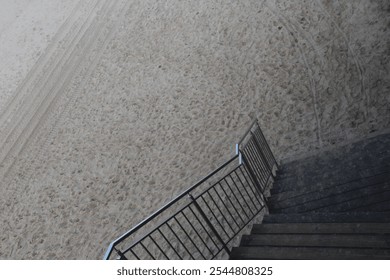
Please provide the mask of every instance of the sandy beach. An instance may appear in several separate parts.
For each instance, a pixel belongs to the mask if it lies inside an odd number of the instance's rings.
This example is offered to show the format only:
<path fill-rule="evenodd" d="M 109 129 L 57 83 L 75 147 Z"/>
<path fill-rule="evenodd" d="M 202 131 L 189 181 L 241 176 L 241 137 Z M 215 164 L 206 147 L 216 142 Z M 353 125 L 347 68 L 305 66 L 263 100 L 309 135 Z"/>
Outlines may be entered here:
<path fill-rule="evenodd" d="M 388 1 L 267 0 L 263 1 L 95 0 L 0 0 L 0 259 L 101 259 L 109 243 L 149 214 L 233 155 L 236 143 L 253 118 L 257 117 L 278 160 L 285 161 L 344 142 L 353 141 L 390 128 L 390 6 Z"/>

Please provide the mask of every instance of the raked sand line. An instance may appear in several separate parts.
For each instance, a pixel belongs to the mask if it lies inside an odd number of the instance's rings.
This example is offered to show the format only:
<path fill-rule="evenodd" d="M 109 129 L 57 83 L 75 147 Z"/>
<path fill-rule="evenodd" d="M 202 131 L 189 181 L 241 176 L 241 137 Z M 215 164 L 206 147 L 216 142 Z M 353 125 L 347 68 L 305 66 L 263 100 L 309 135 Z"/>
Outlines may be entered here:
<path fill-rule="evenodd" d="M 77 44 L 73 44 L 73 48 L 65 57 L 65 63 L 58 63 L 58 65 L 50 74 L 43 87 L 35 91 L 35 94 L 31 94 L 29 100 L 32 103 L 26 102 L 29 107 L 25 108 L 25 114 L 19 116 L 18 120 L 8 133 L 5 141 L 3 142 L 0 160 L 4 168 L 1 175 L 6 173 L 9 167 L 23 148 L 39 123 L 45 116 L 52 103 L 63 91 L 69 83 L 92 45 L 97 41 L 98 35 L 101 31 L 105 22 L 105 15 L 110 14 L 115 7 L 112 1 L 105 1 L 99 10 L 103 12 L 104 16 L 93 17 L 93 20 L 89 20 L 88 28 L 82 30 L 82 35 L 78 36 Z"/>

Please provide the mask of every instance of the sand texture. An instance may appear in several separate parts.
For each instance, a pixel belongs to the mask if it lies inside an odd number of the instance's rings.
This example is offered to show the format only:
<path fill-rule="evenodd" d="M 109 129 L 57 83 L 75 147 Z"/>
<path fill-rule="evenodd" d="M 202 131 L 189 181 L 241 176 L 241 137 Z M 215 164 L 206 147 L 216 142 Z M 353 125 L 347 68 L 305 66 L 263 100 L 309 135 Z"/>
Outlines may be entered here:
<path fill-rule="evenodd" d="M 0 259 L 101 259 L 108 243 L 234 154 L 234 145 L 254 117 L 258 117 L 266 137 L 279 160 L 286 160 L 343 142 L 362 138 L 390 128 L 390 3 L 385 0 L 368 1 L 288 0 L 219 1 L 157 0 L 0 0 Z"/>

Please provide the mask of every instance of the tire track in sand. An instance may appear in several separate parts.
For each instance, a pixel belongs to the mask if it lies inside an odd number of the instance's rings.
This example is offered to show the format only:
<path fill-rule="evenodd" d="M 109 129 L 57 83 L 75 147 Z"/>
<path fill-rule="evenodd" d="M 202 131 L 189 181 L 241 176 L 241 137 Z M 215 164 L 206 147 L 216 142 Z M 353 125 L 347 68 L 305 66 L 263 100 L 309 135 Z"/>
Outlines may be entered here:
<path fill-rule="evenodd" d="M 126 0 L 122 0 L 121 7 L 114 10 L 121 11 L 116 20 L 112 25 L 110 25 L 100 37 L 102 40 L 101 44 L 96 44 L 90 52 L 95 53 L 92 57 L 88 58 L 88 62 L 85 62 L 86 66 L 80 68 L 87 68 L 79 75 L 83 77 L 80 85 L 78 85 L 75 91 L 71 91 L 66 95 L 70 95 L 61 99 L 63 100 L 67 98 L 63 104 L 54 104 L 46 113 L 47 117 L 38 125 L 46 127 L 46 132 L 42 133 L 46 136 L 40 138 L 43 140 L 35 139 L 39 135 L 35 135 L 39 129 L 35 130 L 31 138 L 34 139 L 32 142 L 40 147 L 36 150 L 37 155 L 34 158 L 41 161 L 44 153 L 49 145 L 53 140 L 57 131 L 63 120 L 63 117 L 68 113 L 72 106 L 85 88 L 86 84 L 90 81 L 93 71 L 99 63 L 104 51 L 114 36 L 119 24 L 120 23 L 129 7 L 130 3 Z M 29 180 L 31 179 L 32 174 L 25 180 Z M 54 112 L 57 108 L 62 110 Z M 58 113 L 54 116 L 53 116 L 56 113 Z"/>
<path fill-rule="evenodd" d="M 72 105 L 76 102 L 76 98 L 80 96 L 82 91 L 85 87 L 88 81 L 90 81 L 93 71 L 99 63 L 104 51 L 114 36 L 119 24 L 123 18 L 129 7 L 129 2 L 126 0 L 122 0 L 122 2 L 127 2 L 123 7 L 119 9 L 121 12 L 117 20 L 114 25 L 109 27 L 100 37 L 104 38 L 101 46 L 95 46 L 95 49 L 91 52 L 96 52 L 95 56 L 89 58 L 89 61 L 92 61 L 87 67 L 85 74 L 82 74 L 83 78 L 81 85 L 78 86 L 76 90 L 69 93 L 70 96 L 67 102 L 60 108 L 63 108 L 58 114 L 54 121 L 51 121 L 50 129 L 46 136 L 46 140 L 40 146 L 39 151 L 39 155 L 42 155 L 45 147 L 52 141 L 53 135 L 58 128 L 64 115 L 72 108 Z M 54 109 L 52 105 L 52 109 Z"/>
<path fill-rule="evenodd" d="M 55 65 L 50 62 L 57 56 L 60 49 L 67 49 L 66 45 L 71 38 L 69 37 L 73 27 L 77 24 L 81 17 L 83 9 L 86 9 L 93 0 L 88 1 L 90 2 L 81 1 L 72 9 L 71 13 L 60 27 L 59 29 L 52 39 L 52 43 L 45 49 L 36 62 L 27 74 L 23 81 L 19 84 L 11 98 L 8 99 L 4 106 L 3 110 L 0 110 L 0 132 L 6 124 L 10 122 L 10 117 L 17 109 L 23 101 L 23 98 L 30 92 L 33 85 L 41 77 L 43 72 L 48 71 L 47 68 Z"/>
<path fill-rule="evenodd" d="M 55 61 L 55 67 L 49 67 L 51 72 L 40 75 L 45 78 L 43 81 L 39 80 L 35 83 L 34 88 L 19 110 L 22 114 L 14 114 L 12 120 L 11 125 L 5 127 L 7 132 L 5 140 L 1 143 L 0 160 L 2 169 L 0 171 L 0 178 L 5 175 L 14 161 L 30 138 L 30 137 L 52 103 L 54 99 L 58 98 L 68 84 L 83 60 L 89 48 L 96 40 L 101 28 L 104 23 L 103 16 L 111 11 L 111 9 L 117 1 L 105 1 L 101 0 L 96 2 L 81 28 L 77 32 L 76 36 L 70 42 L 72 43 L 65 50 L 61 57 Z"/>
<path fill-rule="evenodd" d="M 337 31 L 340 33 L 346 44 L 349 52 L 350 53 L 357 70 L 359 77 L 361 95 L 363 95 L 365 100 L 364 112 L 364 116 L 367 121 L 368 117 L 368 110 L 370 102 L 370 99 L 368 91 L 366 87 L 366 76 L 364 67 L 362 66 L 361 59 L 355 52 L 351 46 L 351 44 L 345 32 L 341 29 L 340 25 L 336 22 L 334 17 L 331 15 L 329 13 L 325 8 L 322 3 L 321 4 L 319 0 L 316 0 L 317 3 L 319 7 L 322 11 L 324 15 L 326 15 L 329 19 L 334 25 Z"/>
<path fill-rule="evenodd" d="M 65 61 L 68 54 L 73 48 L 74 44 L 77 43 L 77 37 L 81 29 L 87 21 L 82 19 L 83 13 L 81 12 L 77 17 L 73 17 L 73 23 L 67 26 L 66 30 L 62 30 L 64 34 L 57 35 L 58 42 L 53 42 L 53 44 L 48 47 L 48 53 L 41 56 L 42 60 L 37 62 L 17 91 L 8 105 L 6 110 L 0 115 L 0 134 L 5 136 L 0 141 L 0 156 L 3 147 L 10 133 L 26 113 L 26 108 L 31 107 L 31 102 L 42 94 L 45 86 L 61 64 Z M 92 12 L 92 8 L 87 14 L 88 18 Z M 93 0 L 89 2 L 91 3 L 95 1 Z M 16 114 L 19 110 L 20 114 Z"/>
<path fill-rule="evenodd" d="M 315 117 L 316 125 L 317 129 L 316 130 L 316 136 L 318 144 L 321 148 L 323 142 L 322 138 L 320 118 L 319 117 L 318 99 L 317 97 L 318 95 L 316 87 L 316 84 L 313 73 L 314 73 L 309 64 L 307 58 L 303 49 L 302 44 L 297 35 L 301 35 L 310 45 L 310 41 L 299 33 L 293 26 L 287 18 L 277 9 L 275 5 L 272 6 L 266 1 L 265 5 L 271 12 L 274 16 L 278 18 L 287 31 L 288 34 L 292 37 L 291 41 L 296 43 L 299 51 L 301 55 L 302 59 L 304 65 L 307 70 L 310 88 L 310 92 L 312 97 L 313 103 L 313 109 Z"/>

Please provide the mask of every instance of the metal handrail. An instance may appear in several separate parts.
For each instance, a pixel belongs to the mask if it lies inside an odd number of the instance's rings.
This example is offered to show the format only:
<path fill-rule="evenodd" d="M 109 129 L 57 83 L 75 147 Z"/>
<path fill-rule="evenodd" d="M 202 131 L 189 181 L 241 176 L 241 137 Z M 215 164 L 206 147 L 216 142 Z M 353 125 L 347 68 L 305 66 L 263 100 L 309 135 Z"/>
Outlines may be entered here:
<path fill-rule="evenodd" d="M 211 172 L 205 177 L 183 192 L 174 199 L 168 203 L 163 206 L 131 229 L 112 242 L 109 246 L 105 254 L 104 259 L 108 260 L 110 257 L 114 247 L 119 243 L 134 233 L 158 216 L 177 202 L 182 198 L 186 196 L 191 192 L 210 178 L 238 158 L 238 155 L 236 155 L 229 160 L 221 165 L 213 171 Z"/>
<path fill-rule="evenodd" d="M 236 145 L 236 154 L 240 155 L 243 151 L 245 148 L 244 140 L 249 136 L 253 136 L 252 139 L 255 139 L 254 140 L 258 146 L 259 151 L 261 152 L 263 157 L 265 156 L 266 158 L 266 164 L 270 165 L 270 169 L 276 168 L 276 171 L 279 167 L 279 165 L 272 152 L 268 142 L 267 142 L 261 129 L 257 118 L 256 117 L 253 121 Z M 254 136 L 254 134 L 253 130 L 256 132 Z M 240 160 L 241 162 L 241 157 Z"/>
<path fill-rule="evenodd" d="M 202 257 L 206 257 L 194 242 L 180 220 L 179 215 L 184 216 L 188 224 L 210 252 L 213 259 L 223 250 L 229 254 L 228 244 L 241 232 L 266 205 L 265 191 L 272 183 L 275 176 L 274 171 L 278 169 L 278 165 L 272 152 L 260 128 L 256 118 L 246 131 L 236 146 L 237 152 L 235 156 L 221 165 L 202 179 L 186 190 L 115 240 L 111 242 L 105 254 L 104 259 L 109 260 L 114 249 L 121 259 L 128 259 L 124 254 L 131 252 L 137 259 L 141 259 L 135 252 L 136 246 L 141 246 L 143 251 L 153 259 L 155 258 L 143 242 L 151 240 L 159 251 L 169 260 L 168 252 L 163 250 L 161 244 L 157 243 L 153 234 L 159 233 L 161 238 L 168 242 L 170 248 L 182 259 L 175 248 L 162 232 L 164 226 L 169 228 L 174 235 L 175 240 L 179 242 L 190 256 L 194 258 L 188 249 L 184 244 L 185 240 L 180 239 L 176 232 L 171 228 L 173 220 L 180 227 L 187 238 L 195 247 Z M 164 212 L 175 205 L 180 206 L 179 201 L 187 196 L 190 200 L 172 214 L 166 218 L 157 225 L 151 224 L 153 228 L 122 250 L 116 247 L 137 232 L 151 222 L 157 221 Z M 206 190 L 201 189 L 201 193 L 194 197 L 192 192 L 234 162 L 239 157 L 239 163 L 226 174 L 216 182 L 212 183 Z M 216 253 L 209 248 L 207 241 L 213 242 L 217 251 Z M 202 226 L 203 234 L 207 234 L 209 238 L 202 239 L 198 230 Z M 190 221 L 186 215 L 185 211 L 191 215 L 194 221 Z M 218 209 L 220 214 L 214 213 L 210 207 Z M 202 209 L 201 204 L 208 209 L 208 214 Z M 216 238 L 218 244 L 213 240 L 212 235 Z M 200 215 L 200 221 L 194 210 Z M 212 190 L 216 196 L 211 195 Z M 201 221 L 206 222 L 206 227 Z M 223 227 L 226 222 L 227 228 Z M 245 138 L 249 140 L 244 143 Z M 237 223 L 236 219 L 242 221 Z M 238 212 L 241 208 L 242 213 Z M 221 229 L 219 233 L 217 228 Z M 219 219 L 216 215 L 220 215 Z"/>

